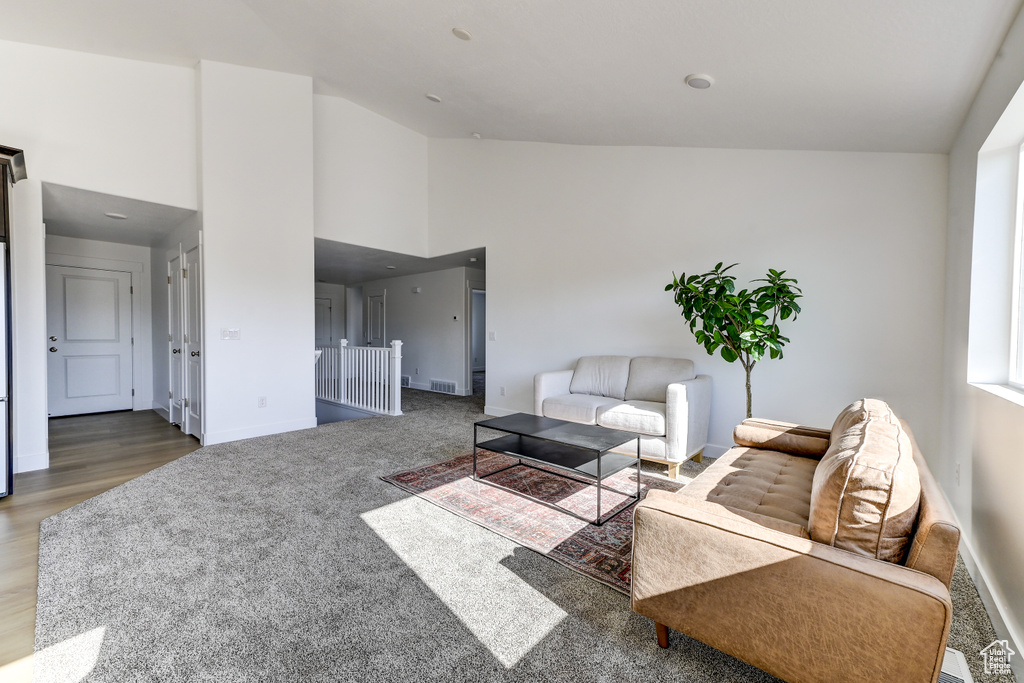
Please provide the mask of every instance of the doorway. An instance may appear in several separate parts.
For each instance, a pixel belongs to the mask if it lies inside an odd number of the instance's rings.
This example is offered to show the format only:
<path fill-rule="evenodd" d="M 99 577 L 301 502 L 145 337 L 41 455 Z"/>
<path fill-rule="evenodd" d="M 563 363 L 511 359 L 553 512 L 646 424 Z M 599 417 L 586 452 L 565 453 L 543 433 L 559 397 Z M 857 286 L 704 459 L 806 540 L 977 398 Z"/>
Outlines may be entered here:
<path fill-rule="evenodd" d="M 202 257 L 201 240 L 179 243 L 178 249 L 167 252 L 168 282 L 168 375 L 170 405 L 169 409 L 170 421 L 179 425 L 182 431 L 202 440 L 204 368 L 203 364 L 202 291 Z M 232 330 L 225 330 L 230 339 Z"/>
<path fill-rule="evenodd" d="M 366 317 L 366 325 L 365 329 L 367 345 L 373 347 L 382 347 L 386 345 L 386 289 L 366 291 L 364 308 Z"/>

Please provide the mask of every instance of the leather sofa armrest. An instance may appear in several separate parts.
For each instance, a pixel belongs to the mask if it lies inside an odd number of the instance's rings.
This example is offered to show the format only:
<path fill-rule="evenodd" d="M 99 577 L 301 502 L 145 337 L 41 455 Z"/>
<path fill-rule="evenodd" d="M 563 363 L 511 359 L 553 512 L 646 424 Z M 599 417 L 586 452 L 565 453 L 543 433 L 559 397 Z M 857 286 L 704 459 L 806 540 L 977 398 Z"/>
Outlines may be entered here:
<path fill-rule="evenodd" d="M 934 682 L 941 666 L 952 614 L 948 589 L 935 577 L 901 566 L 861 556 L 706 509 L 693 507 L 682 496 L 651 496 L 635 508 L 631 599 L 633 610 L 788 681 L 873 680 Z"/>
<path fill-rule="evenodd" d="M 534 415 L 543 416 L 543 401 L 549 397 L 569 394 L 574 370 L 559 371 L 536 373 L 534 380 Z"/>
<path fill-rule="evenodd" d="M 734 428 L 734 440 L 737 445 L 754 448 L 778 451 L 801 457 L 821 458 L 829 448 L 831 435 L 829 430 L 758 418 L 748 418 Z"/>

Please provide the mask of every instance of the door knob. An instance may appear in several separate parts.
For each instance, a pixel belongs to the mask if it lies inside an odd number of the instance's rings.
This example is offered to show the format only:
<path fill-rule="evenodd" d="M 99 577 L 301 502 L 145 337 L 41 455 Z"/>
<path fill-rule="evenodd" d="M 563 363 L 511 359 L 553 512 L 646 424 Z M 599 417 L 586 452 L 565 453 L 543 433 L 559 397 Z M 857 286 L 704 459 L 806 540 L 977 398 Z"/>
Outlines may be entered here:
<path fill-rule="evenodd" d="M 49 350 L 51 352 L 56 352 L 59 350 L 55 347 L 50 347 Z"/>
<path fill-rule="evenodd" d="M 49 340 L 53 342 L 57 341 L 57 337 L 53 336 L 51 336 L 50 335 Z"/>
<path fill-rule="evenodd" d="M 193 357 L 197 357 L 200 356 L 200 352 L 198 351 L 192 351 L 190 355 Z"/>
<path fill-rule="evenodd" d="M 172 349 L 172 354 L 176 354 L 180 353 L 181 350 L 179 349 Z"/>

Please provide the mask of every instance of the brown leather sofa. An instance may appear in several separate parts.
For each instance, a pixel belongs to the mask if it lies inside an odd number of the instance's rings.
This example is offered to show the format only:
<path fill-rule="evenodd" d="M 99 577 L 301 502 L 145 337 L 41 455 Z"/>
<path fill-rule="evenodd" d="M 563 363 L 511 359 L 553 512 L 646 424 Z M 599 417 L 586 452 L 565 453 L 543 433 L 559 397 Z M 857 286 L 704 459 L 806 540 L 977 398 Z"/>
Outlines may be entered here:
<path fill-rule="evenodd" d="M 677 630 L 787 681 L 868 681 L 935 682 L 939 675 L 952 616 L 949 590 L 961 531 L 905 424 L 881 401 L 864 399 L 843 410 L 831 431 L 763 420 L 746 420 L 733 432 L 737 445 L 677 494 L 653 490 L 635 509 L 631 608 L 655 621 L 659 645 L 668 647 L 668 628 Z"/>

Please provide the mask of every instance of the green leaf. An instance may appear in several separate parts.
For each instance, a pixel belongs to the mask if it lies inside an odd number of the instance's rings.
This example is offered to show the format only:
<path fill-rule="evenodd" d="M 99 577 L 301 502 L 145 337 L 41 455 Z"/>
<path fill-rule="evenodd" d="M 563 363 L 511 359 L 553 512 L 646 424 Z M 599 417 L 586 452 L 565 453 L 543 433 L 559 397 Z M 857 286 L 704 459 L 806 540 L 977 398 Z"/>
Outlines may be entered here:
<path fill-rule="evenodd" d="M 736 353 L 729 347 L 726 346 L 721 348 L 721 355 L 723 359 L 730 363 L 735 361 L 738 357 Z"/>

